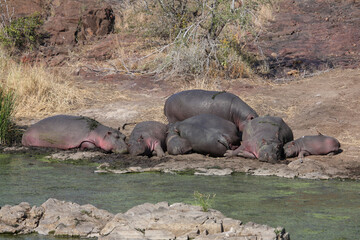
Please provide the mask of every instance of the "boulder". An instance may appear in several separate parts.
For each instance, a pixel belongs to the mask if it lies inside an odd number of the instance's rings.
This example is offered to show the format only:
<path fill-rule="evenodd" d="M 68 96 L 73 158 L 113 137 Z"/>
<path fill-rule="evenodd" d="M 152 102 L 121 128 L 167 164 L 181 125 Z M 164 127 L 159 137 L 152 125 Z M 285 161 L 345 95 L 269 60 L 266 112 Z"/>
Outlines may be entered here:
<path fill-rule="evenodd" d="M 37 207 L 35 206 L 31 207 L 29 203 L 23 202 L 18 205 L 13 206 L 7 205 L 1 207 L 0 212 L 0 233 L 23 234 L 25 234 L 33 232 L 44 212 L 44 209 L 41 207 Z"/>
<path fill-rule="evenodd" d="M 79 204 L 57 200 L 51 198 L 41 205 L 44 210 L 44 214 L 40 221 L 38 227 L 34 230 L 40 234 L 48 235 L 48 234 L 52 233 L 56 236 L 66 236 L 89 237 L 97 237 L 102 229 L 109 220 L 113 218 L 113 214 L 106 211 L 98 209 L 92 205 L 89 204 L 80 206 Z"/>
<path fill-rule="evenodd" d="M 74 45 L 80 40 L 83 42 L 87 40 L 91 40 L 96 36 L 103 36 L 113 32 L 115 20 L 115 17 L 110 6 L 105 7 L 101 7 L 94 1 L 89 1 L 85 2 L 80 0 L 64 0 L 54 6 L 52 16 L 47 19 L 43 26 L 43 30 L 49 37 L 46 42 L 47 45 Z"/>
<path fill-rule="evenodd" d="M 207 212 L 202 211 L 201 206 L 195 206 L 182 203 L 169 204 L 166 202 L 162 202 L 155 204 L 147 203 L 136 206 L 124 213 L 119 213 L 114 215 L 104 210 L 98 209 L 91 204 L 81 205 L 50 198 L 39 207 L 34 206 L 32 207 L 27 203 L 21 203 L 15 206 L 5 205 L 0 210 L 0 233 L 23 234 L 34 232 L 45 235 L 54 234 L 54 236 L 92 238 L 97 236 L 99 240 L 126 239 L 145 239 L 149 240 L 174 239 L 240 239 L 289 240 L 289 235 L 282 227 L 274 228 L 264 225 L 255 224 L 251 222 L 243 225 L 241 221 L 225 217 L 221 212 L 211 209 Z"/>

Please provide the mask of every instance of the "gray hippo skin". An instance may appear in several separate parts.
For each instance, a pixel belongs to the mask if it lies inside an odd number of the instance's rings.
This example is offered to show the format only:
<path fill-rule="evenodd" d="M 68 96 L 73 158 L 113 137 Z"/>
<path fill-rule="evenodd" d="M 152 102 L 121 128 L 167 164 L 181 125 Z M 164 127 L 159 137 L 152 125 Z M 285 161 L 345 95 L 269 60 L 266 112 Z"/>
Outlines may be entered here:
<path fill-rule="evenodd" d="M 154 121 L 144 121 L 146 122 L 141 122 L 136 125 L 133 130 L 129 138 L 128 149 L 129 147 L 129 153 L 134 156 L 143 155 L 152 156 L 154 151 L 158 157 L 164 157 L 164 149 L 166 149 L 166 142 L 165 144 L 167 130 L 167 126 L 162 123 Z"/>
<path fill-rule="evenodd" d="M 240 140 L 241 139 L 240 134 L 235 124 L 218 116 L 209 114 L 200 114 L 187 119 L 186 120 L 170 124 L 166 141 L 167 145 L 168 153 L 173 155 L 189 153 L 192 149 L 192 151 L 213 156 L 223 156 L 226 150 L 233 149 L 239 146 Z"/>
<path fill-rule="evenodd" d="M 95 120 L 87 117 L 80 116 L 60 115 L 49 117 L 42 120 L 29 127 L 22 136 L 22 144 L 25 146 L 50 147 L 62 149 L 81 148 L 81 149 L 98 147 L 106 151 L 110 151 L 118 153 L 123 153 L 127 152 L 127 146 L 125 142 L 125 135 L 119 131 L 103 125 Z"/>
<path fill-rule="evenodd" d="M 165 103 L 164 112 L 165 115 L 168 119 L 169 123 L 173 123 L 178 121 L 182 121 L 193 116 L 200 114 L 209 114 L 216 115 L 227 120 L 233 122 L 242 132 L 244 121 L 258 117 L 257 113 L 249 106 L 237 96 L 231 93 L 215 91 L 197 90 L 188 90 L 174 94 L 167 99 Z"/>
<path fill-rule="evenodd" d="M 275 163 L 284 157 L 283 145 L 288 142 L 293 140 L 293 134 L 290 128 L 282 119 L 278 117 L 268 116 L 258 117 L 251 120 L 246 123 L 244 129 L 242 137 L 242 142 L 240 147 L 234 151 L 228 150 L 225 155 L 228 157 L 238 155 L 247 158 L 256 158 L 262 161 L 266 162 Z"/>
<path fill-rule="evenodd" d="M 297 156 L 302 159 L 304 156 L 313 155 L 318 155 L 335 154 L 340 151 L 340 144 L 338 140 L 332 137 L 327 136 L 319 134 L 321 135 L 308 136 L 304 136 L 300 138 L 293 141 L 289 142 L 284 145 L 284 149 L 286 157 L 293 157 Z"/>

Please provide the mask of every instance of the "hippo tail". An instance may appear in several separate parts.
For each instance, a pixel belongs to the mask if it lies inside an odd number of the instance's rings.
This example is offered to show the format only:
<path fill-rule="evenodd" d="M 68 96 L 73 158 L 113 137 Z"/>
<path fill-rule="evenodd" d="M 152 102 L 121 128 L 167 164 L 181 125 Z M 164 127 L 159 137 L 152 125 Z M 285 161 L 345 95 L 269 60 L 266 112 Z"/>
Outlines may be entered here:
<path fill-rule="evenodd" d="M 122 129 L 123 130 L 125 130 L 125 127 L 128 125 L 136 125 L 137 123 L 138 122 L 133 122 L 131 123 L 127 123 L 123 124 Z"/>

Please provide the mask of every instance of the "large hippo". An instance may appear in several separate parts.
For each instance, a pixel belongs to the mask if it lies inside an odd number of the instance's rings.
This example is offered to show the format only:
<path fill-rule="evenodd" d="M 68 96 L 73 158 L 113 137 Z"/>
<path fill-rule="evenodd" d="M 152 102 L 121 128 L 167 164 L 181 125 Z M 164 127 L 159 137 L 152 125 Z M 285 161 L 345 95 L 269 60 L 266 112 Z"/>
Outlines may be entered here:
<path fill-rule="evenodd" d="M 106 151 L 110 151 L 118 153 L 123 153 L 127 152 L 127 146 L 125 142 L 125 135 L 119 131 L 103 125 L 95 120 L 87 117 L 81 116 L 59 115 L 49 117 L 42 120 L 29 127 L 22 136 L 22 143 L 24 146 L 51 147 L 62 149 L 81 148 L 81 149 L 98 147 Z"/>
<path fill-rule="evenodd" d="M 216 115 L 234 123 L 241 132 L 243 129 L 244 121 L 258 117 L 258 114 L 248 105 L 237 96 L 231 93 L 223 91 L 189 90 L 171 95 L 165 102 L 164 113 L 170 123 L 181 121 L 196 115 L 206 113 Z"/>
<path fill-rule="evenodd" d="M 167 126 L 162 123 L 154 121 L 145 121 L 137 124 L 136 125 L 130 135 L 128 145 L 129 153 L 134 156 L 143 155 L 152 156 L 154 151 L 158 157 L 164 157 L 164 151 L 166 147 L 165 141 L 167 132 Z"/>
<path fill-rule="evenodd" d="M 335 154 L 340 151 L 340 144 L 338 140 L 332 137 L 327 136 L 320 134 L 319 135 L 309 136 L 304 136 L 293 141 L 289 142 L 284 145 L 284 149 L 286 157 L 293 157 L 297 156 L 301 158 L 305 156 L 312 155 L 318 155 Z"/>
<path fill-rule="evenodd" d="M 187 153 L 192 151 L 213 156 L 223 156 L 227 149 L 234 149 L 239 146 L 241 137 L 239 132 L 235 124 L 218 116 L 209 114 L 201 114 L 189 118 L 182 121 L 170 124 L 166 141 L 167 145 L 168 153 L 174 155 Z"/>
<path fill-rule="evenodd" d="M 284 154 L 283 145 L 288 142 L 293 140 L 293 135 L 292 131 L 288 125 L 282 119 L 278 117 L 268 116 L 264 116 L 255 118 L 245 124 L 243 133 L 241 146 L 235 150 L 228 150 L 225 155 L 227 157 L 236 155 L 248 158 L 256 158 L 262 161 L 274 163 L 283 158 L 284 158 Z"/>

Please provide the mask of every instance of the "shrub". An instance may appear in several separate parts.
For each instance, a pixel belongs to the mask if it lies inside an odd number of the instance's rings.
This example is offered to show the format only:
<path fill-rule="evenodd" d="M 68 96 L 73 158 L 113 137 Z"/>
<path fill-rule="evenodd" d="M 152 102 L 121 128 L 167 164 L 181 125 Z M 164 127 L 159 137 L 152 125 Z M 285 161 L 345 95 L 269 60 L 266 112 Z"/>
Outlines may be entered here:
<path fill-rule="evenodd" d="M 14 107 L 14 95 L 12 91 L 7 91 L 2 87 L 0 85 L 0 144 L 8 144 L 12 143 L 15 137 L 15 130 L 14 125 L 11 118 L 13 113 Z"/>
<path fill-rule="evenodd" d="M 214 199 L 216 195 L 217 194 L 210 195 L 212 194 L 205 194 L 195 191 L 194 193 L 194 197 L 197 204 L 202 207 L 202 211 L 207 212 L 212 205 Z"/>
<path fill-rule="evenodd" d="M 0 32 L 0 41 L 2 45 L 10 49 L 14 49 L 13 48 L 21 50 L 27 49 L 31 49 L 37 45 L 43 37 L 38 31 L 39 27 L 41 26 L 43 22 L 40 14 L 36 13 L 27 17 L 23 17 L 13 20 L 7 24 L 3 26 Z"/>
<path fill-rule="evenodd" d="M 139 21 L 139 28 L 143 29 L 143 35 L 158 38 L 166 39 L 169 45 L 161 56 L 161 63 L 156 72 L 171 75 L 177 74 L 181 75 L 206 76 L 214 77 L 218 76 L 231 78 L 246 77 L 251 73 L 251 68 L 258 65 L 260 60 L 254 55 L 247 52 L 245 47 L 251 41 L 256 41 L 257 37 L 262 29 L 262 25 L 266 22 L 266 18 L 271 18 L 270 12 L 263 9 L 271 9 L 273 0 L 252 0 L 248 1 L 216 0 L 145 0 L 141 14 L 140 14 L 145 21 Z M 132 15 L 132 17 L 127 19 L 132 22 L 131 26 L 134 26 L 136 15 Z"/>

